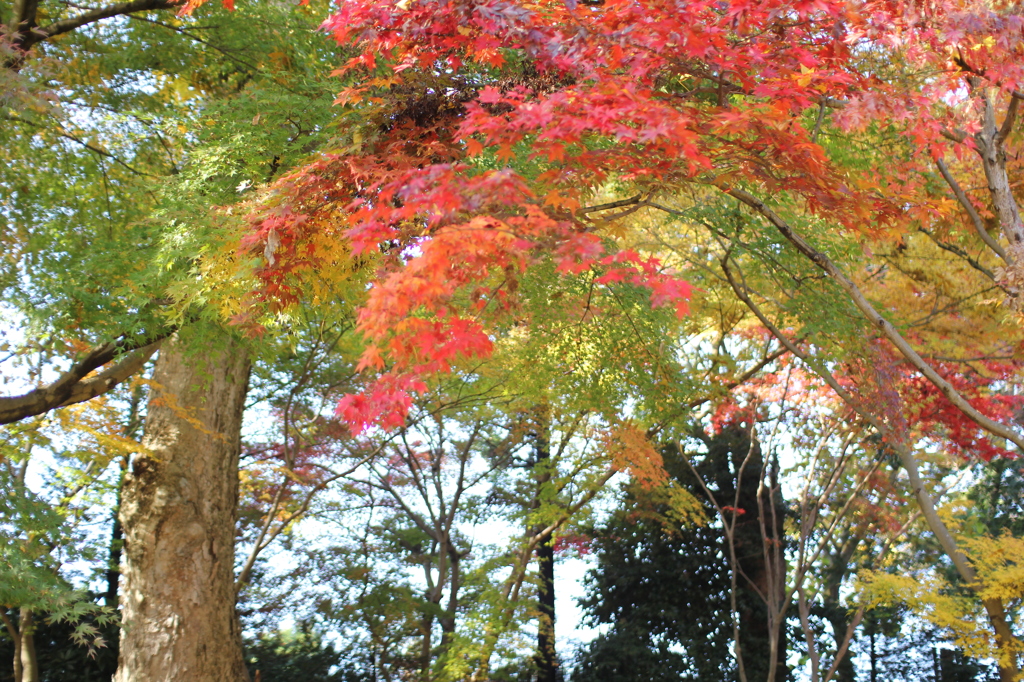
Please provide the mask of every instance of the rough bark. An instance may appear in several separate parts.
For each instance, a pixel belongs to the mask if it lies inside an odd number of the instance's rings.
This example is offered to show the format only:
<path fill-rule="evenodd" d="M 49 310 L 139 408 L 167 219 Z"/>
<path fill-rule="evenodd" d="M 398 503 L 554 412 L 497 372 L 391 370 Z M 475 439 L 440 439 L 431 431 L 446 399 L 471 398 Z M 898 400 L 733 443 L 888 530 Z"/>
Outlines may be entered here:
<path fill-rule="evenodd" d="M 163 346 L 156 364 L 143 439 L 145 453 L 135 457 L 125 477 L 121 513 L 124 531 L 122 613 L 123 623 L 118 670 L 114 682 L 165 682 L 184 680 L 227 682 L 249 680 L 242 654 L 239 624 L 235 610 L 234 570 L 234 541 L 238 485 L 237 474 L 241 421 L 248 380 L 249 359 L 241 344 L 229 340 L 217 348 L 187 352 L 177 337 Z"/>
<path fill-rule="evenodd" d="M 1019 310 L 1024 304 L 1021 299 L 1024 294 L 1024 221 L 1021 217 L 1020 210 L 1013 192 L 1013 186 L 1007 166 L 1007 153 L 1004 142 L 1014 127 L 1017 119 L 1020 100 L 1016 97 L 1012 97 L 1002 125 L 997 123 L 994 103 L 990 95 L 986 94 L 982 97 L 984 107 L 980 130 L 974 136 L 977 151 L 981 158 L 992 208 L 998 222 L 1001 232 L 1008 242 L 1008 246 L 1001 255 L 1006 263 L 1001 283 L 1011 294 L 1012 304 Z"/>

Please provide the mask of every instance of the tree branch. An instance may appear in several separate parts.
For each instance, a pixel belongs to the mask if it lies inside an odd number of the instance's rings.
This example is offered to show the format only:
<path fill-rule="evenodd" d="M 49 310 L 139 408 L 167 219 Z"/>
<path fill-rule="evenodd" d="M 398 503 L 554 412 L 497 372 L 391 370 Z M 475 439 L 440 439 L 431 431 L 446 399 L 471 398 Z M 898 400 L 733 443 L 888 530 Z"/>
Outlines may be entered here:
<path fill-rule="evenodd" d="M 70 32 L 78 28 L 106 18 L 143 11 L 167 9 L 173 7 L 176 3 L 165 0 L 132 0 L 128 2 L 119 3 L 89 10 L 75 16 L 54 22 L 44 27 L 40 27 L 24 33 L 19 45 L 22 50 L 27 51 L 35 44 L 59 35 Z"/>
<path fill-rule="evenodd" d="M 990 270 L 982 265 L 965 251 L 954 245 L 944 242 L 936 237 L 933 233 L 922 227 L 918 227 L 918 231 L 928 236 L 937 247 L 953 254 L 963 259 L 973 268 L 987 277 L 1008 294 L 1011 294 L 998 281 L 994 273 Z"/>
<path fill-rule="evenodd" d="M 783 346 L 770 353 L 766 352 L 762 358 L 753 366 L 738 376 L 727 382 L 717 387 L 720 391 L 728 392 L 735 388 L 744 384 L 760 372 L 763 368 L 789 352 L 789 348 Z M 717 397 L 713 394 L 708 394 L 694 399 L 682 405 L 680 409 L 675 410 L 669 417 L 654 424 L 646 431 L 647 438 L 652 439 L 656 436 L 668 425 L 670 420 L 706 403 Z"/>
<path fill-rule="evenodd" d="M 784 220 L 770 209 L 764 202 L 743 190 L 725 185 L 719 185 L 720 189 L 754 210 L 767 220 L 800 252 L 835 280 L 869 321 L 880 330 L 911 364 L 937 388 L 957 408 L 980 427 L 995 436 L 1008 440 L 1024 450 L 1024 438 L 1014 430 L 982 414 L 967 401 L 963 396 L 914 350 L 891 323 L 878 313 L 856 285 L 823 253 L 818 251 L 807 242 Z"/>
<path fill-rule="evenodd" d="M 44 413 L 55 408 L 85 401 L 109 391 L 141 369 L 145 363 L 158 349 L 162 341 L 172 333 L 174 329 L 169 329 L 156 339 L 136 340 L 122 340 L 97 346 L 83 359 L 48 386 L 38 388 L 20 396 L 0 397 L 0 424 L 6 424 Z M 94 377 L 86 378 L 88 374 L 108 363 L 127 351 L 128 355 L 115 365 Z"/>
<path fill-rule="evenodd" d="M 62 125 L 58 123 L 59 129 L 54 130 L 55 134 L 61 137 L 71 141 L 98 155 L 109 159 L 125 168 L 136 175 L 156 178 L 160 176 L 138 170 L 117 156 L 80 138 L 64 129 Z M 30 120 L 16 116 L 6 115 L 0 115 L 0 120 L 5 120 L 26 125 L 42 130 L 50 130 L 46 126 Z"/>
<path fill-rule="evenodd" d="M 1020 99 L 1014 95 L 1010 100 L 1004 120 L 995 139 L 997 144 L 1002 144 L 1012 131 L 1018 116 Z"/>
<path fill-rule="evenodd" d="M 589 213 L 635 205 L 642 204 L 641 200 L 642 196 L 640 193 L 630 198 L 610 202 L 588 207 L 583 207 L 577 210 L 577 213 L 585 214 Z"/>
<path fill-rule="evenodd" d="M 948 529 L 935 510 L 934 502 L 921 480 L 916 460 L 910 448 L 895 438 L 890 438 L 888 444 L 898 453 L 907 472 L 910 484 L 931 530 L 966 582 L 973 584 L 975 580 L 975 573 L 965 556 L 961 553 Z M 891 436 L 891 431 L 883 421 L 862 406 L 835 378 L 827 369 L 812 362 L 809 356 L 803 352 L 777 327 L 768 318 L 750 298 L 745 289 L 734 277 L 727 261 L 723 260 L 721 264 L 727 279 L 736 294 L 780 342 L 796 357 L 802 360 L 823 379 L 842 400 L 865 419 L 883 436 Z"/>
<path fill-rule="evenodd" d="M 979 236 L 986 245 L 1002 258 L 1004 262 L 1010 263 L 1006 253 L 998 243 L 991 236 L 986 229 L 983 221 L 964 191 L 950 172 L 943 159 L 939 158 L 936 162 L 938 168 L 942 176 L 953 192 L 959 202 L 967 212 Z"/>

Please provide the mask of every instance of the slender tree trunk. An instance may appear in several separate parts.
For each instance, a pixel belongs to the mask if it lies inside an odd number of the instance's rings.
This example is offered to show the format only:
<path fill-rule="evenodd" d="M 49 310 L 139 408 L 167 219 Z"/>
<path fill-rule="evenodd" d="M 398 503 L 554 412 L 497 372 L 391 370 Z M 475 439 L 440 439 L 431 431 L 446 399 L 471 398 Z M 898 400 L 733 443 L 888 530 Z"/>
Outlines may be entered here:
<path fill-rule="evenodd" d="M 732 539 L 737 566 L 732 568 L 740 575 L 735 595 L 739 619 L 739 648 L 744 677 L 749 682 L 786 682 L 789 678 L 786 656 L 788 639 L 784 624 L 779 622 L 785 589 L 785 566 L 783 550 L 785 504 L 776 484 L 767 486 L 766 494 L 759 497 L 765 463 L 759 444 L 751 439 L 749 431 L 744 427 L 737 425 L 725 428 L 713 438 L 704 438 L 708 448 L 707 466 L 711 468 L 705 476 L 716 484 L 716 503 L 721 507 L 736 507 L 732 513 L 738 515 Z"/>
<path fill-rule="evenodd" d="M 0 616 L 7 632 L 13 643 L 14 652 L 13 657 L 13 682 L 20 682 L 22 675 L 21 650 L 21 640 L 20 631 L 14 622 L 13 611 L 9 613 L 5 607 L 0 612 Z"/>
<path fill-rule="evenodd" d="M 823 614 L 831 626 L 837 652 L 841 649 L 845 641 L 852 614 L 841 603 L 841 589 L 843 582 L 850 572 L 852 557 L 860 544 L 863 533 L 858 531 L 844 534 L 838 545 L 839 550 L 826 556 L 828 564 L 824 577 L 824 587 L 822 591 L 824 599 Z M 852 655 L 848 649 L 836 668 L 836 682 L 856 682 L 856 673 Z"/>
<path fill-rule="evenodd" d="M 946 554 L 950 558 L 961 577 L 969 585 L 974 585 L 977 581 L 975 569 L 964 554 L 958 548 L 955 539 L 936 509 L 934 502 L 921 479 L 917 462 L 912 451 L 908 447 L 902 446 L 897 450 L 926 522 Z M 1008 620 L 1004 605 L 1000 599 L 985 599 L 981 602 L 990 620 L 995 637 L 997 650 L 1002 654 L 999 663 L 1000 682 L 1019 682 L 1019 669 L 1017 647 L 1019 640 L 1014 636 Z"/>
<path fill-rule="evenodd" d="M 108 565 L 106 573 L 107 590 L 105 596 L 105 604 L 112 608 L 116 608 L 118 601 L 118 596 L 123 537 L 123 529 L 120 519 L 120 512 L 122 504 L 123 490 L 127 468 L 127 457 L 122 457 L 121 462 L 121 470 L 119 477 L 115 506 L 112 522 L 111 535 L 108 551 Z"/>
<path fill-rule="evenodd" d="M 538 564 L 538 625 L 537 656 L 538 682 L 557 682 L 558 664 L 555 646 L 555 631 L 554 536 L 550 535 L 539 543 L 536 552 Z M 537 483 L 535 507 L 540 505 L 543 489 L 550 482 L 550 422 L 546 406 L 537 409 L 535 470 Z"/>
<path fill-rule="evenodd" d="M 424 615 L 421 621 L 422 637 L 420 648 L 420 682 L 430 682 L 431 676 L 432 640 L 432 632 L 434 621 L 434 616 L 428 613 Z"/>
<path fill-rule="evenodd" d="M 192 349 L 188 354 L 178 338 L 164 345 L 156 363 L 143 440 L 145 452 L 135 457 L 126 473 L 120 518 L 124 529 L 122 607 L 123 625 L 116 682 L 236 682 L 249 680 L 242 656 L 240 629 L 235 609 L 234 554 L 241 419 L 248 382 L 249 362 L 245 349 L 237 341 L 221 339 L 217 348 Z"/>
<path fill-rule="evenodd" d="M 833 630 L 833 635 L 837 650 L 843 645 L 850 619 L 848 614 L 837 601 L 830 603 L 826 617 Z M 853 659 L 848 650 L 836 668 L 836 682 L 855 682 L 856 676 Z"/>
<path fill-rule="evenodd" d="M 39 682 L 40 678 L 37 657 L 34 642 L 34 618 L 31 609 L 23 608 L 20 611 L 20 620 L 19 627 L 21 674 L 19 682 Z"/>
<path fill-rule="evenodd" d="M 441 646 L 441 651 L 446 654 L 454 638 L 456 626 L 456 618 L 459 602 L 459 592 L 461 588 L 461 556 L 450 543 L 446 547 L 449 557 L 450 566 L 449 595 L 447 608 L 439 619 L 442 631 Z"/>
<path fill-rule="evenodd" d="M 538 682 L 556 682 L 557 678 L 558 661 L 556 656 L 554 626 L 555 618 L 554 563 L 553 538 L 549 536 L 539 544 L 537 551 L 539 582 L 538 606 L 539 612 L 538 637 Z"/>
<path fill-rule="evenodd" d="M 876 634 L 874 630 L 872 630 L 869 635 L 870 639 L 870 682 L 878 682 L 877 677 L 877 663 L 876 640 Z"/>

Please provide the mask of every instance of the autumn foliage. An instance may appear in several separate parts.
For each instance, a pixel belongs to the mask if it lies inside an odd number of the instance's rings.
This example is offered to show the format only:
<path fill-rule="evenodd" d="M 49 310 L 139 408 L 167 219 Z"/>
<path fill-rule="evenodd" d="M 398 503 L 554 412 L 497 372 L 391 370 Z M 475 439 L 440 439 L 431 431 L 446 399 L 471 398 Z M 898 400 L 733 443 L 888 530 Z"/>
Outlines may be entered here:
<path fill-rule="evenodd" d="M 515 316 L 517 282 L 539 260 L 552 259 L 566 276 L 594 269 L 604 287 L 622 283 L 649 289 L 651 304 L 673 306 L 683 315 L 690 292 L 684 278 L 663 268 L 656 259 L 620 248 L 602 231 L 617 210 L 583 204 L 610 181 L 638 193 L 622 214 L 682 187 L 700 185 L 727 191 L 736 185 L 796 203 L 837 230 L 892 236 L 909 223 L 940 212 L 921 171 L 951 148 L 959 158 L 970 152 L 977 117 L 961 86 L 965 76 L 982 79 L 1004 94 L 1020 87 L 1020 17 L 966 6 L 884 2 L 540 2 L 343 2 L 322 27 L 352 54 L 336 74 L 345 81 L 337 102 L 370 122 L 350 146 L 278 181 L 243 247 L 266 253 L 258 299 L 275 307 L 293 302 L 303 286 L 301 273 L 340 267 L 373 267 L 372 286 L 358 321 L 368 343 L 360 366 L 385 374 L 362 395 L 346 397 L 338 409 L 352 425 L 399 424 L 425 373 L 448 370 L 459 358 L 488 356 L 497 330 Z M 879 124 L 910 140 L 915 151 L 875 174 L 850 174 L 817 140 L 823 118 L 847 132 Z M 930 68 L 932 76 L 909 87 L 883 63 L 892 51 L 911 69 Z M 347 264 L 319 248 L 325 235 L 345 245 Z"/>

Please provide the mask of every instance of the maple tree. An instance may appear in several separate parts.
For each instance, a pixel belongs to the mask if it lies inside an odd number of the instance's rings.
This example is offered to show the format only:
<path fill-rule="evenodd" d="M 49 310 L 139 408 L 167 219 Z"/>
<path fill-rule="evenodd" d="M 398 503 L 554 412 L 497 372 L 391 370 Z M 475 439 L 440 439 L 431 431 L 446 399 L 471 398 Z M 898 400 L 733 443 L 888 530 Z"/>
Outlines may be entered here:
<path fill-rule="evenodd" d="M 234 203 L 251 184 L 262 182 L 314 147 L 331 100 L 312 66 L 333 52 L 311 32 L 310 8 L 270 7 L 198 10 L 192 19 L 177 17 L 174 3 L 116 3 L 97 9 L 46 1 L 17 3 L 3 9 L 4 102 L 2 193 L 4 262 L 0 282 L 3 299 L 5 379 L 30 388 L 26 395 L 0 398 L 5 424 L 114 390 L 117 403 L 125 396 L 116 387 L 146 369 L 162 340 L 160 383 L 145 395 L 146 445 L 137 449 L 124 480 L 108 497 L 125 523 L 115 525 L 111 545 L 119 549 L 125 536 L 127 552 L 110 554 L 107 603 L 168 609 L 158 619 L 162 628 L 171 612 L 192 623 L 161 642 L 145 636 L 145 612 L 124 608 L 123 616 L 138 627 L 122 629 L 121 675 L 135 681 L 166 673 L 171 662 L 196 672 L 195 664 L 233 664 L 238 678 L 245 678 L 240 637 L 203 636 L 203 627 L 216 619 L 220 633 L 238 630 L 234 604 L 233 550 L 237 480 L 237 442 L 251 350 L 229 338 L 221 323 L 233 299 L 230 283 L 238 270 L 203 259 L 232 240 L 230 213 L 210 210 L 211 202 Z M 147 571 L 175 554 L 150 536 L 141 541 L 136 533 L 161 527 L 160 542 L 187 538 L 189 523 L 148 524 L 154 517 L 188 508 L 176 494 L 193 495 L 198 523 L 211 533 L 205 545 L 186 539 L 181 551 L 213 559 L 218 568 L 197 581 L 219 596 L 183 603 L 164 572 L 146 587 Z M 24 641 L 32 640 L 33 612 L 49 603 L 5 600 L 4 609 Z M 97 452 L 92 467 L 109 482 L 119 481 L 124 468 L 113 466 Z M 170 656 L 171 643 L 190 637 L 200 644 Z M 195 356 L 210 354 L 216 346 L 223 362 L 196 363 Z M 39 666 L 27 666 L 20 673 L 25 680 L 39 679 Z M 302 84 L 280 78 L 288 70 L 308 77 Z M 203 424 L 208 415 L 227 408 L 228 418 Z M 202 392 L 211 385 L 229 388 L 233 395 Z M 161 422 L 175 424 L 156 445 Z M 174 446 L 185 433 L 194 440 L 184 448 Z M 196 460 L 177 469 L 183 454 Z M 173 497 L 148 494 L 161 487 Z M 124 581 L 116 580 L 121 564 L 126 568 Z M 219 647 L 223 655 L 202 656 Z M 172 501 L 161 508 L 153 499 Z"/>
<path fill-rule="evenodd" d="M 672 303 L 682 315 L 691 287 L 649 255 L 623 246 L 616 227 L 641 210 L 694 219 L 694 204 L 739 205 L 737 222 L 776 257 L 781 251 L 805 260 L 802 271 L 826 276 L 861 341 L 837 354 L 851 371 L 839 377 L 808 343 L 773 323 L 754 299 L 730 249 L 745 246 L 739 231 L 726 237 L 720 269 L 737 296 L 788 349 L 818 372 L 898 450 L 930 527 L 968 583 L 975 575 L 918 479 L 918 465 L 906 427 L 938 428 L 955 450 L 985 457 L 1006 453 L 990 437 L 1022 447 L 1024 439 L 1012 424 L 1017 397 L 1000 398 L 1001 387 L 1019 375 L 1016 312 L 1022 226 L 1011 180 L 1020 79 L 1021 19 L 1004 5 L 816 2 L 574 3 L 346 2 L 323 26 L 337 41 L 359 50 L 338 72 L 351 80 L 337 100 L 365 122 L 337 152 L 283 180 L 272 192 L 273 209 L 253 215 L 254 231 L 242 247 L 268 254 L 257 299 L 273 308 L 295 300 L 307 270 L 326 267 L 314 243 L 326 233 L 378 270 L 358 325 L 369 341 L 361 365 L 384 373 L 367 392 L 343 400 L 338 411 L 359 429 L 372 422 L 397 425 L 427 372 L 449 369 L 454 358 L 486 356 L 517 317 L 517 285 L 530 269 L 548 261 L 565 275 L 594 272 L 594 286 L 610 290 L 623 285 L 650 289 L 652 305 Z M 999 338 L 972 338 L 969 347 L 985 357 L 999 344 L 1012 355 L 977 372 L 966 361 L 923 357 L 927 336 L 907 331 L 912 311 L 905 305 L 881 309 L 868 296 L 900 296 L 896 287 L 877 287 L 857 270 L 871 261 L 849 250 L 857 237 L 885 247 L 904 275 L 921 280 L 918 263 L 930 247 L 952 254 L 984 276 L 1008 298 L 1004 311 L 973 310 L 1005 319 L 993 326 Z M 1012 640 L 1001 606 L 989 598 L 985 604 L 1003 646 Z M 955 174 L 984 177 L 985 198 L 969 196 Z M 632 197 L 584 206 L 608 188 Z M 850 142 L 881 141 L 875 148 L 842 147 Z M 955 310 L 970 310 L 971 301 L 957 296 Z M 1004 680 L 1015 675 L 1016 663 L 1006 662 Z M 961 210 L 968 214 L 967 231 L 955 219 Z M 928 247 L 912 236 L 918 231 L 933 240 Z M 891 252 L 913 246 L 906 258 Z M 986 251 L 972 257 L 978 239 Z"/>
<path fill-rule="evenodd" d="M 1014 20 L 979 8 L 981 26 L 959 29 L 970 13 L 943 12 L 921 30 L 891 7 L 866 3 L 855 10 L 843 4 L 689 4 L 681 14 L 661 4 L 581 6 L 555 3 L 528 8 L 426 3 L 400 4 L 348 3 L 323 25 L 339 40 L 363 49 L 341 69 L 367 75 L 338 97 L 377 127 L 342 150 L 284 180 L 276 190 L 278 207 L 257 216 L 253 237 L 270 255 L 259 296 L 283 304 L 296 294 L 286 277 L 319 261 L 312 235 L 328 230 L 358 257 L 387 243 L 380 275 L 360 316 L 360 329 L 370 340 L 362 366 L 389 369 L 372 391 L 343 402 L 341 409 L 353 423 L 378 417 L 394 425 L 422 373 L 446 368 L 453 357 L 489 354 L 487 315 L 507 308 L 519 273 L 538 258 L 551 253 L 561 272 L 597 271 L 599 285 L 625 281 L 652 289 L 652 304 L 674 301 L 681 313 L 690 288 L 650 259 L 602 241 L 600 227 L 610 220 L 606 211 L 644 207 L 672 211 L 653 199 L 698 184 L 732 196 L 766 219 L 782 238 L 824 270 L 923 376 L 982 429 L 1021 444 L 1014 431 L 977 410 L 879 314 L 848 275 L 750 190 L 788 206 L 792 202 L 839 230 L 889 233 L 936 210 L 936 199 L 922 193 L 921 154 L 937 154 L 944 134 L 961 140 L 955 151 L 989 143 L 949 131 L 977 129 L 963 113 L 970 106 L 924 107 L 922 102 L 947 101 L 961 92 L 962 68 L 910 89 L 889 74 L 872 71 L 887 36 L 913 44 L 908 58 L 932 61 L 946 31 L 990 65 L 967 73 L 976 90 L 979 69 L 1001 93 L 1015 88 L 1016 67 L 983 42 L 1014 39 Z M 871 121 L 894 125 L 916 148 L 881 181 L 854 177 L 816 141 L 825 119 L 846 132 Z M 641 191 L 631 199 L 583 209 L 579 201 L 611 179 Z M 1003 144 L 1014 120 L 1017 98 L 1011 95 L 1004 128 L 991 144 Z M 929 111 L 911 125 L 899 126 L 899 111 Z M 502 165 L 514 158 L 529 158 L 525 171 Z M 1012 242 L 1015 226 L 1009 218 L 1001 223 Z M 985 116 L 995 116 L 990 97 Z"/>

